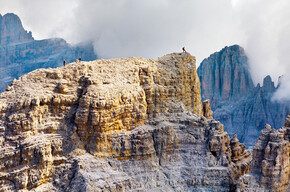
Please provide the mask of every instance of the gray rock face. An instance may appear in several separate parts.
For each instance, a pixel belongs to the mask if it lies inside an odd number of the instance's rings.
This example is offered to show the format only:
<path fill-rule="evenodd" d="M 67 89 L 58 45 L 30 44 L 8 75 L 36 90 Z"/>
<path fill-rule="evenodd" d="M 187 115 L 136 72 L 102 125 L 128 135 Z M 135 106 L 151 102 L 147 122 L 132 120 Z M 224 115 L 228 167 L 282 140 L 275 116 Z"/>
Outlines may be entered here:
<path fill-rule="evenodd" d="M 253 89 L 254 85 L 248 70 L 248 60 L 244 52 L 243 48 L 239 47 L 238 44 L 230 47 L 226 47 L 219 52 L 213 54 L 208 58 L 203 61 L 197 71 L 201 82 L 202 92 L 202 97 L 207 98 L 211 100 L 211 105 L 214 109 L 218 106 L 221 101 L 230 100 L 244 96 L 248 94 L 248 91 Z"/>
<path fill-rule="evenodd" d="M 249 147 L 253 146 L 261 131 L 267 123 L 276 128 L 280 128 L 283 124 L 286 117 L 289 111 L 289 103 L 280 103 L 271 101 L 273 94 L 277 89 L 274 84 L 270 76 L 266 76 L 261 87 L 259 83 L 255 88 L 249 72 L 248 60 L 242 47 L 235 45 L 234 46 L 226 47 L 219 52 L 214 53 L 208 58 L 203 61 L 197 71 L 201 82 L 201 87 L 202 99 L 210 99 L 212 109 L 214 112 L 213 117 L 223 123 L 227 132 L 232 136 L 236 133 L 240 141 L 244 143 Z"/>
<path fill-rule="evenodd" d="M 31 32 L 25 31 L 18 16 L 10 13 L 3 16 L 0 15 L 0 91 L 3 91 L 7 85 L 11 83 L 14 78 L 18 78 L 22 75 L 39 68 L 56 67 L 61 66 L 64 59 L 69 63 L 80 57 L 84 60 L 93 60 L 97 58 L 95 53 L 91 44 L 86 44 L 75 46 L 71 46 L 64 40 L 59 38 L 55 39 L 34 40 Z"/>
<path fill-rule="evenodd" d="M 24 30 L 21 22 L 18 16 L 12 13 L 9 13 L 3 16 L 0 15 L 0 45 L 5 44 L 21 42 L 30 41 L 34 40 L 31 32 L 28 32 Z"/>

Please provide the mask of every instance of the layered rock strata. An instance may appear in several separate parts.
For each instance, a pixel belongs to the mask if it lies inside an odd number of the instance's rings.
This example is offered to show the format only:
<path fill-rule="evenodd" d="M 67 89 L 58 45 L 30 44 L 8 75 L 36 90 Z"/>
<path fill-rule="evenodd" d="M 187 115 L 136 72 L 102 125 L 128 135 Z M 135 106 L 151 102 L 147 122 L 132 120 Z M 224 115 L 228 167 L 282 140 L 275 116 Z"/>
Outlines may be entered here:
<path fill-rule="evenodd" d="M 254 147 L 253 152 L 253 160 L 251 164 L 251 170 L 250 174 L 241 177 L 237 182 L 237 191 L 278 191 L 276 192 L 290 191 L 290 141 L 289 137 L 290 133 L 290 114 L 286 120 L 285 126 L 277 130 L 272 128 L 268 125 L 262 130 L 260 135 Z"/>
<path fill-rule="evenodd" d="M 203 101 L 203 114 L 206 118 L 211 119 L 213 119 L 212 114 L 213 116 L 213 111 L 211 109 L 210 104 L 210 100 L 207 100 Z"/>
<path fill-rule="evenodd" d="M 201 101 L 199 82 L 195 66 L 195 58 L 188 53 L 175 53 L 153 60 L 138 58 L 130 58 L 106 60 L 99 60 L 91 62 L 73 63 L 61 68 L 53 69 L 40 69 L 23 76 L 18 80 L 13 81 L 8 90 L 0 95 L 0 139 L 1 143 L 0 168 L 0 191 L 32 190 L 37 191 L 199 191 L 230 191 L 234 186 L 234 181 L 249 170 L 251 156 L 237 140 L 231 142 L 228 134 L 223 130 L 223 126 L 217 121 L 203 117 L 203 108 Z"/>

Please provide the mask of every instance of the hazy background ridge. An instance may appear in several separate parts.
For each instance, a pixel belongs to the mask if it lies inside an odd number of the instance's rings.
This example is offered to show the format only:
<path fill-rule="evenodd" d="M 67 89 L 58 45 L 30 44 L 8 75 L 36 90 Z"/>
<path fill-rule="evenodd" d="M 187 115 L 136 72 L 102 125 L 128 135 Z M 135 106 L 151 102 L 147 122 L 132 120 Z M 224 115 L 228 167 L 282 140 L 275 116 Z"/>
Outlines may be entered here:
<path fill-rule="evenodd" d="M 145 1 L 137 0 L 64 0 L 60 1 L 56 0 L 47 1 L 41 0 L 0 0 L 0 11 L 2 15 L 8 12 L 13 12 L 20 16 L 25 29 L 32 31 L 35 39 L 41 39 L 55 37 L 62 37 L 70 43 L 77 43 L 85 41 L 93 41 L 95 52 L 102 58 L 137 56 L 155 58 L 170 52 L 181 51 L 181 47 L 185 46 L 188 51 L 197 56 L 198 64 L 212 53 L 221 49 L 226 45 L 238 44 L 244 47 L 250 59 L 251 74 L 255 83 L 261 82 L 266 75 L 270 74 L 276 83 L 280 75 L 285 74 L 280 88 L 273 98 L 285 100 L 290 97 L 290 79 L 286 73 L 290 68 L 290 19 L 290 2 L 286 0 L 275 1 L 271 0 L 181 0 L 162 0 L 158 1 L 150 0 Z"/>

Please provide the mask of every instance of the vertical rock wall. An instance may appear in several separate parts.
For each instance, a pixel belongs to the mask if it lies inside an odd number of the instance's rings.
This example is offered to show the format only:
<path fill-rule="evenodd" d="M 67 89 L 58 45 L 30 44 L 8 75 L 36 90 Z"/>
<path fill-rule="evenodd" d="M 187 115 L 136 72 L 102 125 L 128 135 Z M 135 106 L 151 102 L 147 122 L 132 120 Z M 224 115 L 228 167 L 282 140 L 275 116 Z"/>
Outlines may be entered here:
<path fill-rule="evenodd" d="M 248 92 L 252 90 L 254 86 L 249 70 L 248 59 L 242 47 L 235 45 L 234 46 L 226 47 L 219 52 L 217 52 L 204 59 L 197 71 L 201 82 L 202 92 L 202 98 L 211 99 L 213 109 L 215 109 L 219 102 L 223 100 L 229 100 L 232 98 L 239 98 L 248 94 Z"/>
<path fill-rule="evenodd" d="M 244 143 L 249 147 L 253 146 L 261 131 L 267 123 L 276 129 L 282 126 L 290 108 L 290 104 L 286 102 L 282 103 L 270 100 L 277 88 L 275 86 L 270 76 L 265 77 L 262 85 L 258 84 L 255 88 L 249 70 L 249 66 L 248 59 L 243 49 L 237 45 L 232 46 L 223 48 L 222 50 L 213 54 L 202 62 L 197 71 L 201 82 L 201 91 L 203 100 L 210 99 L 212 109 L 214 118 L 224 124 L 225 129 L 232 137 L 236 134 L 240 141 Z"/>
<path fill-rule="evenodd" d="M 288 116 L 286 120 L 285 126 L 277 130 L 276 129 L 272 129 L 270 125 L 266 125 L 266 127 L 262 130 L 260 135 L 254 147 L 253 152 L 253 160 L 251 164 L 251 172 L 249 175 L 241 177 L 237 182 L 237 186 L 238 191 L 249 191 L 253 190 L 274 191 L 281 192 L 290 190 L 290 142 L 289 138 L 290 132 L 290 116 Z"/>
<path fill-rule="evenodd" d="M 140 73 L 141 85 L 145 91 L 147 99 L 148 107 L 148 113 L 149 117 L 157 117 L 161 113 L 171 113 L 185 110 L 189 111 L 198 115 L 202 115 L 202 109 L 200 91 L 200 84 L 199 79 L 196 72 L 196 58 L 187 53 L 178 54 L 172 54 L 164 56 L 158 59 L 155 66 L 146 65 L 140 69 Z"/>
<path fill-rule="evenodd" d="M 93 154 L 100 156 L 116 156 L 121 155 L 112 149 L 113 143 L 112 139 L 115 133 L 120 132 L 129 131 L 141 125 L 145 124 L 147 118 L 154 118 L 160 115 L 169 114 L 186 111 L 201 115 L 202 111 L 199 82 L 196 71 L 195 62 L 195 58 L 189 54 L 170 54 L 156 60 L 133 59 L 129 60 L 114 60 L 106 61 L 105 64 L 111 66 L 110 73 L 114 75 L 116 79 L 112 78 L 107 78 L 101 79 L 97 76 L 89 75 L 79 82 L 82 88 L 78 105 L 75 122 L 81 139 L 86 143 L 86 149 Z M 125 81 L 119 81 L 124 77 L 118 76 L 120 71 L 129 78 Z M 128 155 L 130 155 L 131 151 L 127 151 Z M 100 71 L 103 73 L 109 71 Z"/>
<path fill-rule="evenodd" d="M 3 16 L 0 14 L 0 45 L 12 43 L 16 43 L 21 42 L 30 41 L 34 40 L 31 32 L 28 32 L 24 30 L 21 22 L 18 16 L 12 13 L 8 13 Z"/>

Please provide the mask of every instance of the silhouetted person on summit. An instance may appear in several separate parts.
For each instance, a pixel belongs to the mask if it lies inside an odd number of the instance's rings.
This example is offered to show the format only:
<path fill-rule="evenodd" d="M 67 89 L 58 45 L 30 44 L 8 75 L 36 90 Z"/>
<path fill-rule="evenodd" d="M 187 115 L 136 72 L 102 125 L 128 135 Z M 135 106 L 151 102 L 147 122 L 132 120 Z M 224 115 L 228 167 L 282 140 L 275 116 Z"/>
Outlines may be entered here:
<path fill-rule="evenodd" d="M 66 61 L 66 60 L 63 60 L 63 64 L 65 67 Z"/>
<path fill-rule="evenodd" d="M 183 53 L 186 53 L 185 47 L 182 48 Z"/>
<path fill-rule="evenodd" d="M 79 62 L 81 62 L 81 57 L 79 57 Z"/>

